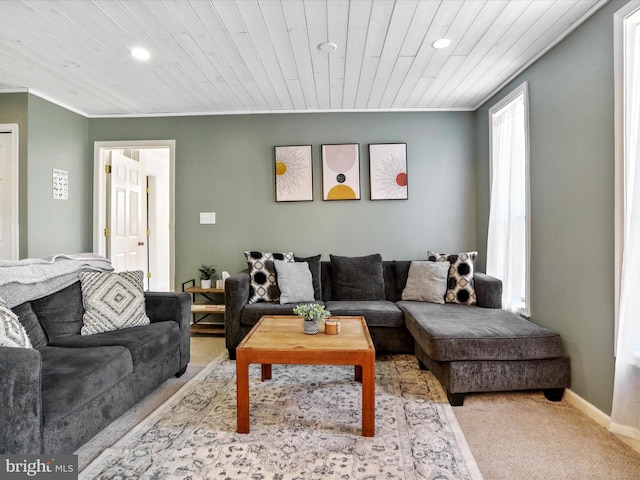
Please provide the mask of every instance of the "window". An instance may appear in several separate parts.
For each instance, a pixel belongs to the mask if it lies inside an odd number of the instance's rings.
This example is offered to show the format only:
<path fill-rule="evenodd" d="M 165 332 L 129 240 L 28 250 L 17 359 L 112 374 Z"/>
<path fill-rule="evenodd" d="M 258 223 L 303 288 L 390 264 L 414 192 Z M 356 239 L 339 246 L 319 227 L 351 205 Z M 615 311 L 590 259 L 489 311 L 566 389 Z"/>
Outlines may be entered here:
<path fill-rule="evenodd" d="M 501 279 L 503 283 L 502 308 L 530 317 L 529 280 L 529 167 L 528 86 L 525 82 L 489 111 L 490 121 L 490 210 L 487 251 L 487 273 Z"/>
<path fill-rule="evenodd" d="M 640 396 L 640 310 L 640 186 L 640 174 L 637 170 L 640 157 L 640 1 L 631 1 L 614 15 L 615 96 L 616 166 L 615 200 L 616 254 L 616 353 L 615 373 L 610 430 L 615 433 L 640 440 L 640 405 L 637 400 Z"/>

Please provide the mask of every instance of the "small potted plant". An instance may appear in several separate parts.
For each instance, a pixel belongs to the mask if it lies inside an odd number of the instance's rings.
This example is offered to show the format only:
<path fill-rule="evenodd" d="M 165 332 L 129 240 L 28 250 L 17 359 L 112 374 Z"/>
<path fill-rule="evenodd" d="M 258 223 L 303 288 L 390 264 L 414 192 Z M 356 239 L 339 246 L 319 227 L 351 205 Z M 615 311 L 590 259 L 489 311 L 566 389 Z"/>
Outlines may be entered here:
<path fill-rule="evenodd" d="M 331 312 L 325 309 L 323 305 L 312 303 L 305 304 L 301 304 L 293 309 L 293 313 L 303 318 L 304 320 L 304 332 L 308 334 L 317 334 L 319 330 L 319 322 L 330 316 Z"/>
<path fill-rule="evenodd" d="M 213 265 L 203 265 L 199 268 L 200 276 L 200 282 L 201 288 L 211 288 L 212 278 L 215 272 L 215 269 Z"/>

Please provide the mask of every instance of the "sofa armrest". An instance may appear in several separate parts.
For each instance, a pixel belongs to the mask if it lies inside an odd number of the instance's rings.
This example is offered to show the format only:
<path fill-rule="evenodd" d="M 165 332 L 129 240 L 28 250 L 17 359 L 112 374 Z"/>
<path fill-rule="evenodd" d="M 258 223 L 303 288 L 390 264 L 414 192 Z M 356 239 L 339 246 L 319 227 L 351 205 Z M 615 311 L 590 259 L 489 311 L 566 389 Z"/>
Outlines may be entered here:
<path fill-rule="evenodd" d="M 42 372 L 40 352 L 35 349 L 4 347 L 0 347 L 0 402 L 2 413 L 0 417 L 0 452 L 4 454 L 42 454 L 42 436 L 41 432 L 42 414 L 41 391 L 41 378 Z"/>
<path fill-rule="evenodd" d="M 241 314 L 245 306 L 249 301 L 250 289 L 250 275 L 246 272 L 240 272 L 227 278 L 225 282 L 225 332 L 226 346 L 230 351 L 235 349 L 242 339 L 242 335 L 240 325 Z"/>
<path fill-rule="evenodd" d="M 146 312 L 151 322 L 169 321 L 173 321 L 177 322 L 180 329 L 181 336 L 180 347 L 180 371 L 183 371 L 187 366 L 190 360 L 190 329 L 191 307 L 191 298 L 189 294 L 181 292 L 145 292 Z"/>
<path fill-rule="evenodd" d="M 478 307 L 490 308 L 494 308 L 498 309 L 502 308 L 502 281 L 495 277 L 479 272 L 474 272 L 474 280 L 477 302 Z"/>

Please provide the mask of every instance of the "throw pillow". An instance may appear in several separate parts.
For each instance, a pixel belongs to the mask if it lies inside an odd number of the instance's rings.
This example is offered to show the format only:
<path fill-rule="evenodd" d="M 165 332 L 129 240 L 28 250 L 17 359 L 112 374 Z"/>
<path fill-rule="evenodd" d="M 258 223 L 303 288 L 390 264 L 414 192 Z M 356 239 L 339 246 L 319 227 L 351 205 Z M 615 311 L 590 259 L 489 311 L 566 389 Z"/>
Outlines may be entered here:
<path fill-rule="evenodd" d="M 0 346 L 26 348 L 33 348 L 26 331 L 13 311 L 7 307 L 5 302 L 0 299 Z"/>
<path fill-rule="evenodd" d="M 277 283 L 277 274 L 274 264 L 274 260 L 282 260 L 288 262 L 294 262 L 294 256 L 292 252 L 280 253 L 270 253 L 254 251 L 244 252 L 250 271 L 250 291 L 249 304 L 260 302 L 279 302 L 280 292 Z"/>
<path fill-rule="evenodd" d="M 445 295 L 447 291 L 447 282 L 450 263 L 446 262 L 412 261 L 409 270 L 406 285 L 402 293 L 402 300 L 408 300 L 421 301 L 441 304 L 445 304 Z"/>
<path fill-rule="evenodd" d="M 277 281 L 280 292 L 280 304 L 303 302 L 310 302 L 314 301 L 314 292 L 312 275 L 309 266 L 308 262 L 288 262 L 280 260 L 275 260 L 274 263 L 277 274 Z"/>
<path fill-rule="evenodd" d="M 82 299 L 85 311 L 81 331 L 81 335 L 89 335 L 149 324 L 150 320 L 146 314 L 146 307 L 143 288 L 143 271 L 129 271 L 116 273 L 88 272 L 83 272 L 79 274 L 82 292 Z"/>
<path fill-rule="evenodd" d="M 385 288 L 382 261 L 382 258 L 380 254 L 358 257 L 346 257 L 330 255 L 331 265 L 334 283 L 334 299 L 339 301 L 352 300 L 385 300 Z"/>
<path fill-rule="evenodd" d="M 313 281 L 314 297 L 315 300 L 322 300 L 321 268 L 321 254 L 309 257 L 300 257 L 296 256 L 295 259 L 296 262 L 306 262 L 309 266 L 311 273 Z"/>
<path fill-rule="evenodd" d="M 477 256 L 477 252 L 470 252 L 454 254 L 441 254 L 428 251 L 428 260 L 438 262 L 449 262 L 448 287 L 445 298 L 445 302 L 472 305 L 477 304 L 473 278 L 474 270 L 474 261 Z"/>

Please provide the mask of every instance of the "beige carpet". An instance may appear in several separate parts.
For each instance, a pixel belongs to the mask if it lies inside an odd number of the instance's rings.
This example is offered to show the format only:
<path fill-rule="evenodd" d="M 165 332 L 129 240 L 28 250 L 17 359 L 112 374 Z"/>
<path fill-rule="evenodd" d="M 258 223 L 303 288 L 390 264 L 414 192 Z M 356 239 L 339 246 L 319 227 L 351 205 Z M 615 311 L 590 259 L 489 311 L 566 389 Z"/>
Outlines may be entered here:
<path fill-rule="evenodd" d="M 547 402 L 541 392 L 521 393 L 508 393 L 467 395 L 464 406 L 453 409 L 481 472 L 486 480 L 534 480 L 538 479 L 579 480 L 640 480 L 640 454 L 626 445 L 609 432 L 565 401 L 558 403 Z M 172 379 L 129 412 L 104 430 L 77 451 L 81 470 L 105 449 L 111 446 L 185 384 L 207 364 L 224 352 L 224 339 L 219 337 L 192 337 L 192 359 L 186 374 L 179 379 Z"/>
<path fill-rule="evenodd" d="M 558 403 L 548 402 L 540 392 L 512 392 L 505 393 L 468 395 L 463 407 L 455 407 L 454 411 L 481 471 L 487 480 L 540 479 L 585 480 L 640 480 L 640 454 L 564 400 Z"/>

